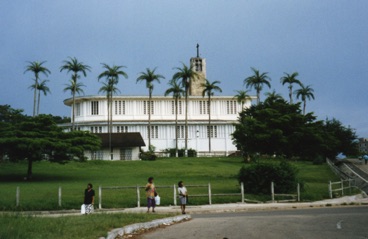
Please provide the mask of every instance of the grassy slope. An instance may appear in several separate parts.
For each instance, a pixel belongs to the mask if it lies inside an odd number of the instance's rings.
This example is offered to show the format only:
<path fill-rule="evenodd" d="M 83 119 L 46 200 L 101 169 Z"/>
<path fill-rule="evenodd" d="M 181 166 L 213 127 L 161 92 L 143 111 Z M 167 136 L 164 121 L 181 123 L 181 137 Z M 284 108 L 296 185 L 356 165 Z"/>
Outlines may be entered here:
<path fill-rule="evenodd" d="M 14 209 L 15 203 L 15 193 L 17 185 L 21 188 L 20 210 L 41 210 L 58 209 L 57 204 L 58 200 L 57 196 L 58 186 L 62 187 L 63 196 L 62 201 L 62 209 L 79 209 L 83 198 L 83 190 L 90 181 L 94 186 L 97 197 L 98 186 L 144 186 L 149 175 L 155 177 L 155 186 L 166 185 L 174 185 L 180 180 L 184 181 L 186 185 L 207 185 L 210 181 L 213 193 L 235 193 L 240 192 L 236 176 L 240 168 L 243 164 L 241 158 L 183 158 L 177 159 L 171 158 L 154 161 L 107 162 L 103 161 L 92 161 L 85 163 L 71 162 L 64 165 L 46 162 L 34 162 L 34 178 L 30 183 L 23 180 L 27 166 L 24 162 L 19 164 L 7 163 L 0 164 L 0 209 Z M 300 176 L 306 185 L 306 191 L 302 193 L 302 200 L 318 200 L 328 197 L 327 186 L 329 180 L 337 180 L 336 176 L 330 171 L 326 165 L 313 165 L 308 162 L 298 162 L 294 164 L 300 169 Z M 136 207 L 136 189 L 126 190 L 103 190 L 103 208 L 120 207 Z M 168 205 L 173 203 L 172 189 L 159 188 L 162 204 Z M 214 197 L 213 203 L 235 202 L 241 199 L 238 197 Z M 189 188 L 191 194 L 207 194 L 207 188 Z M 208 198 L 192 198 L 191 204 L 208 204 Z M 255 199 L 269 200 L 269 196 L 246 195 L 246 198 Z M 141 205 L 145 205 L 144 192 L 141 189 Z"/>

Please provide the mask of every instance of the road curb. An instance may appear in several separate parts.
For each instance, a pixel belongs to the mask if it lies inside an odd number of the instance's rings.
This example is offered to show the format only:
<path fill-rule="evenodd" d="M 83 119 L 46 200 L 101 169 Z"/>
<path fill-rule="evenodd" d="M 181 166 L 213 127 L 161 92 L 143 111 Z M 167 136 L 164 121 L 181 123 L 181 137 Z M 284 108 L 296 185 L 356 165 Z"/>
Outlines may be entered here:
<path fill-rule="evenodd" d="M 146 230 L 158 227 L 162 225 L 170 225 L 177 222 L 181 222 L 182 221 L 191 219 L 191 215 L 179 215 L 181 216 L 168 217 L 170 218 L 157 219 L 149 222 L 132 224 L 133 225 L 128 225 L 121 228 L 117 228 L 112 230 L 109 232 L 107 237 L 101 237 L 98 239 L 114 239 L 117 237 L 121 237 L 128 234 L 131 234 L 137 231 L 144 229 Z"/>

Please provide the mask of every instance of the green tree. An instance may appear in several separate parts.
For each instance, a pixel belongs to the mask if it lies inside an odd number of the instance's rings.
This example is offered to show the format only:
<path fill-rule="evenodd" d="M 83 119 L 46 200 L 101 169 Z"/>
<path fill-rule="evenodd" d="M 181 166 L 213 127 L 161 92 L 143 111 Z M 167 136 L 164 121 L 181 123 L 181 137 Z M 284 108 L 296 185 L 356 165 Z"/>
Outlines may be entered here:
<path fill-rule="evenodd" d="M 60 67 L 60 72 L 66 69 L 67 73 L 72 72 L 73 72 L 70 80 L 74 82 L 70 85 L 76 86 L 78 85 L 77 81 L 80 77 L 80 73 L 82 73 L 85 78 L 87 75 L 87 71 L 90 71 L 90 66 L 86 65 L 82 62 L 79 62 L 74 56 L 73 58 L 69 57 L 69 60 L 66 60 L 62 62 L 65 64 Z M 72 131 L 76 130 L 75 129 L 75 95 L 78 91 L 75 91 L 76 87 L 72 88 L 71 87 L 72 93 Z"/>
<path fill-rule="evenodd" d="M 52 162 L 63 162 L 76 159 L 84 160 L 84 150 L 96 150 L 100 148 L 100 141 L 98 137 L 88 132 L 63 132 L 62 128 L 58 127 L 54 121 L 52 116 L 48 115 L 41 115 L 34 117 L 17 117 L 22 120 L 10 121 L 11 128 L 7 129 L 12 131 L 0 135 L 0 148 L 4 149 L 3 154 L 9 161 L 28 160 L 27 175 L 27 179 L 32 179 L 33 163 L 34 161 L 43 160 L 48 160 Z"/>
<path fill-rule="evenodd" d="M 238 148 L 243 152 L 244 156 L 249 155 L 251 157 L 258 154 L 279 155 L 284 155 L 288 158 L 294 156 L 307 157 L 312 157 L 320 150 L 318 147 L 321 142 L 321 138 L 317 132 L 322 129 L 319 127 L 320 123 L 314 121 L 316 117 L 311 114 L 303 115 L 300 109 L 300 104 L 289 104 L 281 97 L 276 94 L 270 94 L 270 96 L 262 103 L 250 107 L 241 112 L 233 134 L 233 139 Z"/>
<path fill-rule="evenodd" d="M 322 132 L 323 142 L 322 146 L 323 150 L 323 155 L 327 157 L 332 160 L 334 160 L 337 154 L 341 152 L 347 155 L 358 155 L 358 148 L 357 137 L 354 130 L 349 127 L 343 126 L 341 122 L 336 119 L 328 120 L 327 118 L 324 122 Z"/>
<path fill-rule="evenodd" d="M 175 156 L 178 157 L 178 103 L 181 96 L 185 94 L 185 90 L 178 84 L 176 80 L 173 79 L 169 81 L 169 84 L 170 88 L 168 88 L 165 92 L 165 96 L 172 94 L 174 99 L 175 109 Z"/>
<path fill-rule="evenodd" d="M 283 73 L 286 74 L 280 80 L 282 84 L 283 85 L 288 84 L 289 94 L 289 101 L 291 105 L 293 102 L 292 96 L 293 92 L 292 87 L 293 89 L 293 84 L 296 84 L 300 86 L 303 84 L 296 78 L 299 75 L 298 72 L 295 72 L 291 74 L 291 75 L 287 73 Z"/>
<path fill-rule="evenodd" d="M 199 74 L 191 68 L 182 63 L 182 68 L 178 67 L 174 68 L 176 71 L 173 76 L 173 80 L 179 80 L 181 81 L 181 85 L 184 87 L 185 91 L 185 157 L 189 156 L 188 155 L 188 97 L 189 93 L 190 81 L 194 81 L 199 78 Z"/>
<path fill-rule="evenodd" d="M 157 74 L 155 73 L 156 69 L 155 67 L 153 70 L 146 68 L 146 72 L 140 72 L 140 75 L 136 80 L 137 83 L 141 81 L 145 81 L 146 85 L 146 89 L 147 88 L 149 92 L 148 109 L 148 149 L 151 150 L 151 115 L 152 111 L 151 106 L 152 98 L 152 94 L 154 86 L 154 84 L 153 84 L 156 80 L 159 84 L 160 83 L 160 79 L 165 79 L 165 77 L 159 74 Z"/>
<path fill-rule="evenodd" d="M 113 94 L 119 91 L 116 87 L 119 81 L 119 76 L 123 76 L 124 78 L 128 78 L 128 74 L 121 69 L 126 67 L 124 66 L 118 66 L 116 65 L 110 66 L 104 63 L 102 63 L 103 67 L 105 70 L 98 76 L 98 80 L 105 78 L 106 81 L 100 89 L 99 92 L 105 92 L 107 97 L 108 107 L 108 126 L 109 142 L 109 146 L 110 150 L 111 160 L 113 160 L 113 150 L 111 145 L 112 123 L 112 114 Z"/>
<path fill-rule="evenodd" d="M 46 76 L 47 76 L 52 73 L 51 72 L 51 71 L 42 65 L 47 61 L 40 62 L 36 61 L 32 62 L 28 62 L 29 64 L 26 68 L 25 72 L 24 73 L 29 71 L 33 72 L 35 77 L 35 81 L 34 86 L 35 84 L 34 91 L 34 101 L 33 112 L 33 116 L 36 116 L 36 107 L 37 95 L 38 85 L 39 75 L 42 74 Z"/>
<path fill-rule="evenodd" d="M 260 102 L 260 93 L 262 90 L 264 85 L 268 86 L 270 89 L 271 85 L 270 82 L 271 80 L 267 72 L 261 73 L 256 69 L 252 67 L 253 75 L 248 77 L 244 80 L 244 84 L 245 84 L 247 88 L 253 88 L 256 90 L 257 96 L 257 104 L 261 103 Z"/>
<path fill-rule="evenodd" d="M 201 85 L 204 87 L 202 94 L 203 98 L 206 94 L 208 98 L 208 116 L 209 114 L 208 123 L 208 128 L 207 132 L 209 141 L 209 153 L 211 153 L 211 138 L 214 132 L 211 125 L 211 96 L 213 96 L 215 91 L 220 92 L 222 92 L 222 90 L 217 84 L 221 83 L 219 82 L 221 81 L 216 81 L 212 82 L 212 83 L 207 80 L 206 81 L 204 84 Z"/>
<path fill-rule="evenodd" d="M 40 95 L 41 91 L 46 97 L 47 93 L 51 93 L 50 89 L 49 88 L 46 84 L 49 80 L 44 80 L 42 81 L 37 85 L 39 86 L 36 86 L 36 83 L 32 84 L 30 87 L 31 89 L 35 89 L 33 88 L 37 87 L 38 94 L 37 105 L 37 114 L 36 112 L 37 116 L 39 113 L 40 103 L 40 99 L 41 93 Z"/>
<path fill-rule="evenodd" d="M 306 106 L 306 102 L 307 98 L 309 100 L 314 99 L 314 93 L 313 95 L 314 90 L 308 85 L 309 86 L 304 86 L 302 83 L 300 86 L 301 88 L 295 91 L 295 93 L 298 100 L 300 96 L 303 103 L 303 114 L 305 114 Z"/>
<path fill-rule="evenodd" d="M 239 104 L 240 102 L 242 110 L 244 109 L 244 106 L 245 102 L 253 100 L 252 99 L 250 95 L 248 95 L 248 91 L 246 90 L 247 91 L 241 90 L 237 90 L 239 91 L 235 91 L 238 93 L 234 96 L 234 100 L 235 98 Z"/>

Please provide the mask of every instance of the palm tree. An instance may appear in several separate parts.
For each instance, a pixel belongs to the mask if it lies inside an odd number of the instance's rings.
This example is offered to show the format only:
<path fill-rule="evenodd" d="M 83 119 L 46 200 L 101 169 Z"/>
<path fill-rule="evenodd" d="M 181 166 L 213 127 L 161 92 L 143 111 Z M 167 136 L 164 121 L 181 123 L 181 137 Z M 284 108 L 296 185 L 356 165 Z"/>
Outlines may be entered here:
<path fill-rule="evenodd" d="M 71 93 L 71 95 L 80 94 L 85 92 L 83 90 L 82 87 L 86 86 L 82 83 L 80 83 L 75 80 L 71 80 L 73 79 L 69 80 L 70 84 L 66 84 L 66 87 L 62 90 L 65 92 L 70 91 Z"/>
<path fill-rule="evenodd" d="M 256 69 L 252 67 L 253 68 L 251 68 L 254 74 L 254 75 L 248 77 L 244 80 L 244 84 L 245 84 L 247 88 L 253 88 L 256 90 L 257 96 L 257 104 L 261 103 L 260 102 L 260 93 L 264 85 L 268 86 L 270 88 L 271 86 L 269 81 L 271 80 L 270 77 L 267 76 L 268 73 L 267 72 L 261 73 Z"/>
<path fill-rule="evenodd" d="M 309 86 L 311 85 L 305 86 L 302 84 L 301 83 L 301 88 L 299 89 L 294 92 L 296 95 L 296 96 L 298 100 L 300 96 L 303 103 L 303 115 L 305 115 L 306 103 L 307 98 L 309 100 L 314 99 L 314 93 L 313 95 L 314 90 Z"/>
<path fill-rule="evenodd" d="M 75 82 L 71 85 L 77 86 L 77 81 L 80 77 L 79 72 L 83 74 L 84 77 L 86 77 L 87 73 L 85 72 L 90 71 L 90 66 L 83 64 L 83 62 L 78 62 L 78 61 L 74 56 L 73 58 L 69 57 L 70 60 L 63 61 L 64 65 L 63 64 L 60 68 L 60 72 L 67 69 L 67 73 L 72 72 L 73 72 L 71 79 Z M 78 93 L 74 91 L 72 91 L 72 98 L 73 96 L 72 105 L 72 129 L 74 132 L 75 124 L 75 93 Z M 73 87 L 72 90 L 74 89 Z"/>
<path fill-rule="evenodd" d="M 290 75 L 290 74 L 284 72 L 285 76 L 283 76 L 280 80 L 282 84 L 282 85 L 287 84 L 288 84 L 289 94 L 290 104 L 294 103 L 293 102 L 292 97 L 293 90 L 292 92 L 293 84 L 297 84 L 297 85 L 301 86 L 302 83 L 300 82 L 301 81 L 295 78 L 299 75 L 298 72 L 295 72 Z"/>
<path fill-rule="evenodd" d="M 264 94 L 267 96 L 267 100 L 266 98 L 265 103 L 267 102 L 271 102 L 284 101 L 283 96 L 282 98 L 281 94 L 275 92 L 277 91 L 273 90 L 272 92 L 268 92 Z"/>
<path fill-rule="evenodd" d="M 181 80 L 181 84 L 184 88 L 185 90 L 185 157 L 187 157 L 188 143 L 188 98 L 190 82 L 191 80 L 195 80 L 199 78 L 199 74 L 191 68 L 182 63 L 183 67 L 181 68 L 179 67 L 173 68 L 178 71 L 173 75 L 173 80 Z"/>
<path fill-rule="evenodd" d="M 164 79 L 165 77 L 159 74 L 155 74 L 155 72 L 156 68 L 155 68 L 152 70 L 148 68 L 146 68 L 146 72 L 140 72 L 140 76 L 137 78 L 136 83 L 137 83 L 140 81 L 145 81 L 146 83 L 146 89 L 147 87 L 149 92 L 148 111 L 148 149 L 151 150 L 151 105 L 153 88 L 154 88 L 153 82 L 156 81 L 159 83 L 160 83 L 160 79 Z"/>
<path fill-rule="evenodd" d="M 40 95 L 41 91 L 46 97 L 47 93 L 51 93 L 50 89 L 49 88 L 46 84 L 49 80 L 45 80 L 41 81 L 36 87 L 36 82 L 29 87 L 33 89 L 37 87 L 38 93 L 37 105 L 37 109 L 36 113 L 37 115 L 39 114 L 40 102 Z"/>
<path fill-rule="evenodd" d="M 110 66 L 104 63 L 102 63 L 104 69 L 105 69 L 98 77 L 98 81 L 102 78 L 106 78 L 106 83 L 104 83 L 103 87 L 101 87 L 99 92 L 104 91 L 102 92 L 106 92 L 108 107 L 108 124 L 109 142 L 109 146 L 110 150 L 111 160 L 113 160 L 113 154 L 111 142 L 112 124 L 112 107 L 113 101 L 112 103 L 113 94 L 119 91 L 115 86 L 118 84 L 119 80 L 119 76 L 124 76 L 122 77 L 128 78 L 128 75 L 120 68 L 125 68 L 125 66 L 115 66 L 117 65 Z"/>
<path fill-rule="evenodd" d="M 36 116 L 36 106 L 38 85 L 39 74 L 41 73 L 45 75 L 46 76 L 48 76 L 48 74 L 51 74 L 51 71 L 45 67 L 43 66 L 42 66 L 46 61 L 41 62 L 35 61 L 33 62 L 28 62 L 29 64 L 26 68 L 25 72 L 24 73 L 28 71 L 32 71 L 34 73 L 35 77 L 34 97 L 33 116 Z"/>
<path fill-rule="evenodd" d="M 208 97 L 208 112 L 209 118 L 208 129 L 209 147 L 209 153 L 211 153 L 211 134 L 213 131 L 211 128 L 211 96 L 215 95 L 214 94 L 214 91 L 222 92 L 222 89 L 218 86 L 216 85 L 220 83 L 220 81 L 215 81 L 211 83 L 207 80 L 205 81 L 207 82 L 201 85 L 204 87 L 202 94 L 203 98 L 206 94 Z"/>
<path fill-rule="evenodd" d="M 250 95 L 248 95 L 248 91 L 240 90 L 239 90 L 235 92 L 239 93 L 234 96 L 234 97 L 237 101 L 237 102 L 241 104 L 241 106 L 242 110 L 243 110 L 245 102 L 249 100 L 250 102 L 252 99 Z"/>
<path fill-rule="evenodd" d="M 176 80 L 170 80 L 169 82 L 170 88 L 168 88 L 165 92 L 165 96 L 172 94 L 174 99 L 175 99 L 175 141 L 176 142 L 175 147 L 175 156 L 178 157 L 178 102 L 181 97 L 181 96 L 185 94 L 185 90 L 178 84 Z"/>

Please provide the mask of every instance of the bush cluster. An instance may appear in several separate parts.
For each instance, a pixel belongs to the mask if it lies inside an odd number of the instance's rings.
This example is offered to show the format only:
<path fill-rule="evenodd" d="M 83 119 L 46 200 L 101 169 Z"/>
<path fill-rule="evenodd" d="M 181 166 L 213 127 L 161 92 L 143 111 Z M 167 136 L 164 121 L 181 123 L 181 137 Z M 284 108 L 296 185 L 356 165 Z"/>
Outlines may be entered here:
<path fill-rule="evenodd" d="M 295 192 L 297 185 L 298 181 L 297 176 L 297 169 L 289 163 L 285 161 L 283 161 L 278 164 L 272 163 L 261 163 L 253 164 L 246 166 L 244 165 L 240 170 L 238 177 L 238 182 L 243 182 L 245 191 L 246 193 L 259 194 L 267 194 L 271 193 L 271 182 L 274 182 L 274 189 L 276 193 L 284 193 Z"/>
<path fill-rule="evenodd" d="M 192 149 L 188 149 L 188 157 L 197 157 L 197 153 L 196 150 Z M 168 157 L 175 157 L 175 155 L 176 149 L 174 148 L 168 148 L 170 149 L 166 149 L 166 153 L 167 152 L 171 155 Z M 185 149 L 178 149 L 178 157 L 184 157 Z"/>

